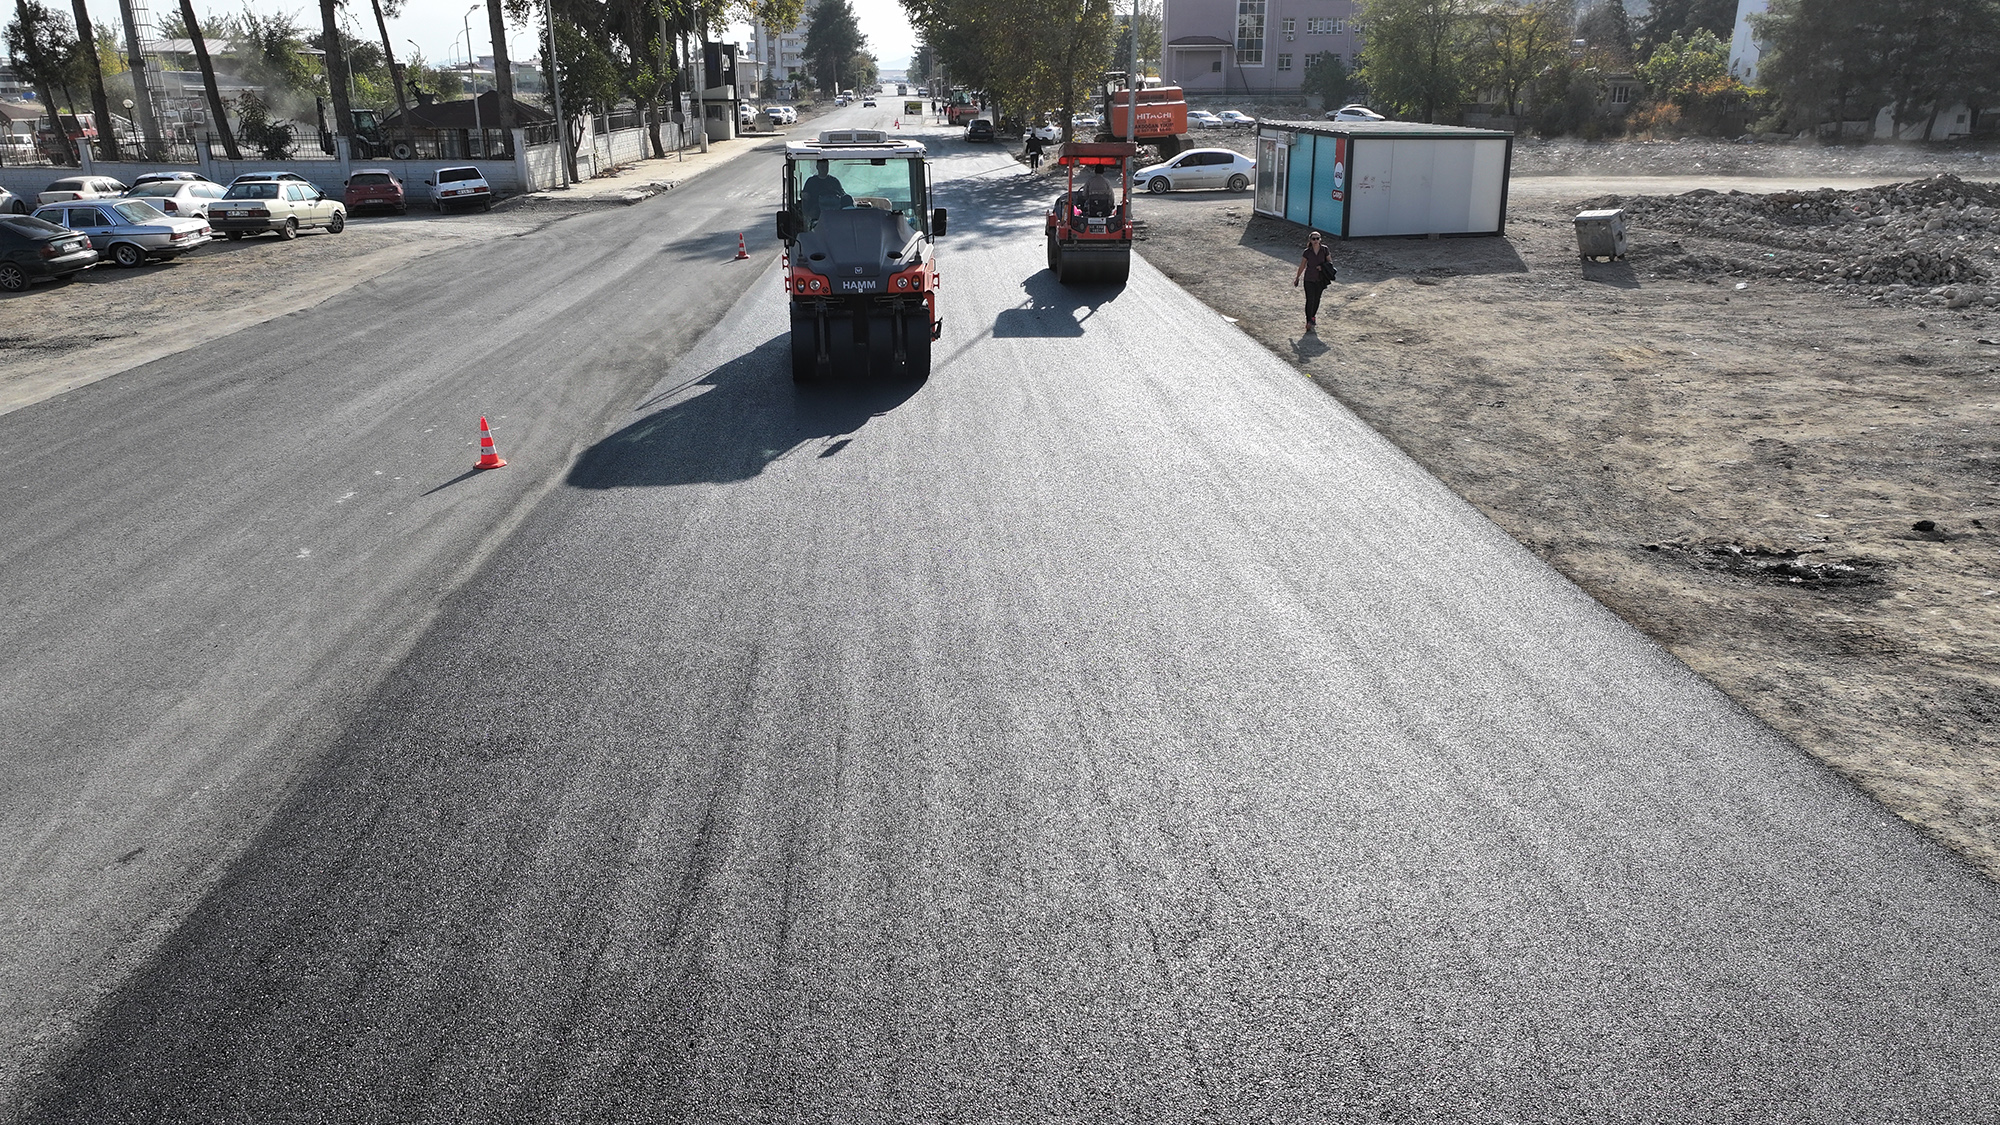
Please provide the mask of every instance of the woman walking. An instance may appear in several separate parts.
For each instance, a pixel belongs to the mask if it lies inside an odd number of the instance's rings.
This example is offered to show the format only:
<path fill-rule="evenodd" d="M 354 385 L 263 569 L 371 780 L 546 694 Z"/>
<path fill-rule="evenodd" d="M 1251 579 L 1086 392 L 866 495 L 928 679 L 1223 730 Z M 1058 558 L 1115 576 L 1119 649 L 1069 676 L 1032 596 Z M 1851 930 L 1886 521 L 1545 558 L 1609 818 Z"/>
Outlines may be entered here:
<path fill-rule="evenodd" d="M 1326 245 L 1319 231 L 1311 231 L 1294 280 L 1294 287 L 1299 287 L 1304 280 L 1306 327 L 1308 331 L 1316 329 L 1316 316 L 1325 290 L 1335 277 L 1335 268 L 1332 264 L 1330 248 Z"/>

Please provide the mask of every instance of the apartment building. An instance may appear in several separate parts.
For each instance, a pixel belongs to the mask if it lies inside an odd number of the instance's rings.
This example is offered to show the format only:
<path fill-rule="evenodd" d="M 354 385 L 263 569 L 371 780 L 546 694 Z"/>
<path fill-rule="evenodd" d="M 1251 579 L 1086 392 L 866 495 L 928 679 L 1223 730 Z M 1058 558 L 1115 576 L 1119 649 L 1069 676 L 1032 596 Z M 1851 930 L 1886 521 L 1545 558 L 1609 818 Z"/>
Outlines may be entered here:
<path fill-rule="evenodd" d="M 1165 0 L 1162 77 L 1165 82 L 1182 86 L 1189 94 L 1244 95 L 1292 95 L 1299 91 L 1305 68 L 1330 52 L 1351 69 L 1355 65 L 1362 41 L 1357 0 Z"/>
<path fill-rule="evenodd" d="M 750 55 L 755 62 L 755 74 L 743 76 L 754 79 L 757 95 L 762 96 L 764 81 L 769 80 L 777 85 L 780 97 L 797 96 L 791 91 L 794 81 L 804 81 L 806 65 L 804 60 L 805 30 L 802 22 L 789 30 L 778 30 L 760 22 L 751 23 Z M 745 69 L 743 60 L 739 57 L 739 68 Z"/>

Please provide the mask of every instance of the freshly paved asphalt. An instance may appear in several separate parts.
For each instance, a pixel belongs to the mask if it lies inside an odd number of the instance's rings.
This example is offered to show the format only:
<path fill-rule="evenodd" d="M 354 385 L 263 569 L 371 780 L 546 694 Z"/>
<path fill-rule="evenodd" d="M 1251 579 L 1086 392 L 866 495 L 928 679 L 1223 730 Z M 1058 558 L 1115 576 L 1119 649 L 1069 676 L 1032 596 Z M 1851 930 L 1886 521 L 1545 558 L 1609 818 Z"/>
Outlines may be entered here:
<path fill-rule="evenodd" d="M 1 670 L 8 906 L 36 894 L 68 928 L 16 912 L 3 936 L 33 959 L 88 938 L 98 953 L 60 971 L 111 985 L 17 1115 L 21 1121 L 1967 1121 L 2000 1118 L 2000 894 L 1740 711 L 1542 565 L 1287 367 L 1141 263 L 1123 290 L 1065 291 L 1041 270 L 1038 203 L 1001 157 L 945 143 L 937 170 L 946 206 L 945 337 L 928 383 L 793 389 L 768 245 L 754 281 L 704 282 L 706 241 L 619 243 L 678 196 L 525 239 L 456 329 L 438 311 L 387 341 L 345 300 L 171 370 L 124 376 L 0 420 L 15 543 L 0 545 L 13 603 Z M 499 398 L 508 470 L 462 481 L 422 436 Z M 769 210 L 748 160 L 713 183 L 714 205 Z M 421 313 L 450 269 L 353 298 Z M 281 458 L 295 396 L 321 416 Z M 0 985 L 33 993 L 36 963 L 17 957 Z M 382 367 L 436 345 L 448 355 L 392 377 Z M 320 352 L 301 372 L 258 355 Z M 129 426 L 110 458 L 87 439 Z"/>

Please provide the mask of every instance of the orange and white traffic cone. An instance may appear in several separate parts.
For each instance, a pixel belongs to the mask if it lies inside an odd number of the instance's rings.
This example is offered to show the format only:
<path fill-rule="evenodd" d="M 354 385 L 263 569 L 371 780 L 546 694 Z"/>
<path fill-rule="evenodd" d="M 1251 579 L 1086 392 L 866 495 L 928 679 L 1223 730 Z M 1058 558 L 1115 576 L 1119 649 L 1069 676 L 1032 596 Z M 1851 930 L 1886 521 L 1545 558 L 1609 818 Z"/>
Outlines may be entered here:
<path fill-rule="evenodd" d="M 900 117 L 896 117 L 893 123 L 893 127 L 898 130 L 900 130 Z"/>
<path fill-rule="evenodd" d="M 733 260 L 746 260 L 749 258 L 744 240 L 744 235 L 739 231 L 739 248 Z"/>
<path fill-rule="evenodd" d="M 480 455 L 474 470 L 494 469 L 505 466 L 507 462 L 498 456 L 486 417 L 482 415 L 479 422 L 480 436 Z"/>

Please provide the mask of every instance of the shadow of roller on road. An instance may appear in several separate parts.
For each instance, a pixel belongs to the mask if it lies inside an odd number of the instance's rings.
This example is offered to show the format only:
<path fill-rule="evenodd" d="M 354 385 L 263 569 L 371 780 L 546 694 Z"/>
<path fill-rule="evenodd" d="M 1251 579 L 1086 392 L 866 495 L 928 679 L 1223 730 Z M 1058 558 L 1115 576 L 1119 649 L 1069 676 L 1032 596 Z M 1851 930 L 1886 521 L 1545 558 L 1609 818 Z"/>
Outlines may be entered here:
<path fill-rule="evenodd" d="M 1021 282 L 1028 301 L 1025 305 L 1002 310 L 995 318 L 992 335 L 998 337 L 1041 338 L 1073 338 L 1085 335 L 1085 322 L 1103 305 L 1115 299 L 1123 290 L 1123 285 L 1065 285 L 1058 281 L 1052 271 L 1043 268 Z"/>
<path fill-rule="evenodd" d="M 753 350 L 665 393 L 660 407 L 641 406 L 644 416 L 586 449 L 565 479 L 569 486 L 586 489 L 671 486 L 752 479 L 777 460 L 795 455 L 804 447 L 827 443 L 836 454 L 842 439 L 908 400 L 924 385 L 913 380 L 837 379 L 810 387 L 797 387 L 790 378 L 788 334 L 774 337 Z"/>

